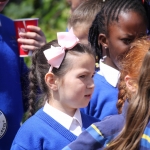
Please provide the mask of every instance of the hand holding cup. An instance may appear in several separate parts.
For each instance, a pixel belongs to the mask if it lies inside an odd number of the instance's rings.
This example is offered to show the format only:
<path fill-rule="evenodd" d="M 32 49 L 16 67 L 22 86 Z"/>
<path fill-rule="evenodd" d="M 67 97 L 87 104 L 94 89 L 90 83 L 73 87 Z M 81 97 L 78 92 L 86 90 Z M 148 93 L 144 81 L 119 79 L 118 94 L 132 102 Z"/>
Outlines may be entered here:
<path fill-rule="evenodd" d="M 24 19 L 18 19 L 14 20 L 16 31 L 18 42 L 19 49 L 19 53 L 20 57 L 25 57 L 31 55 L 33 50 L 34 50 L 40 47 L 46 43 L 46 39 L 43 33 L 40 28 L 39 26 L 38 28 L 38 18 L 28 18 Z"/>

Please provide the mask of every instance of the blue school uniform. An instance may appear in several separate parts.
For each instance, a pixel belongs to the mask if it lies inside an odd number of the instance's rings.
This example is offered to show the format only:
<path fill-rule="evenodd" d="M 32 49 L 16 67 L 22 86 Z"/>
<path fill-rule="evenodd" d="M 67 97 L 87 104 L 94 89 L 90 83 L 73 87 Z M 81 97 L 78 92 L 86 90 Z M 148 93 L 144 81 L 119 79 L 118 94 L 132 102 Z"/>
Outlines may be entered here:
<path fill-rule="evenodd" d="M 19 57 L 18 51 L 18 47 L 14 25 L 14 22 L 8 18 L 0 14 L 0 150 L 10 150 L 10 147 L 15 136 L 20 126 L 23 114 L 23 107 L 22 90 L 22 86 L 27 87 L 24 81 L 24 84 L 21 79 L 22 79 L 27 76 L 28 69 L 27 68 L 22 58 Z"/>
<path fill-rule="evenodd" d="M 34 150 L 32 149 L 44 150 L 48 149 L 49 150 L 60 150 L 71 142 L 75 140 L 77 137 L 77 136 L 67 129 L 46 113 L 42 110 L 44 109 L 42 107 L 37 113 L 30 118 L 22 125 L 17 134 L 14 140 L 12 145 L 11 150 Z M 90 116 L 84 115 L 86 114 L 81 113 L 82 123 L 82 129 L 84 130 L 94 122 L 97 122 L 98 120 Z"/>

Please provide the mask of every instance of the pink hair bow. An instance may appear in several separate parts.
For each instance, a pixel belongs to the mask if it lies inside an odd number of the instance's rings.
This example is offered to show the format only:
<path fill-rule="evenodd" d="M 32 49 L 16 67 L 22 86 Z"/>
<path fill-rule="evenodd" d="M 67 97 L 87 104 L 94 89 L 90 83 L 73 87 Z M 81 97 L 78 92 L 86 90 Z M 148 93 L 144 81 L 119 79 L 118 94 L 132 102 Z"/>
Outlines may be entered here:
<path fill-rule="evenodd" d="M 52 47 L 44 51 L 44 54 L 46 58 L 48 61 L 48 62 L 51 66 L 50 71 L 51 71 L 53 67 L 58 68 L 59 68 L 59 67 L 61 64 L 65 55 L 65 51 L 66 49 L 70 49 L 74 47 L 79 41 L 79 40 L 74 34 L 72 29 L 71 28 L 69 32 L 58 32 L 57 34 L 58 44 L 62 47 L 58 47 L 50 46 Z"/>

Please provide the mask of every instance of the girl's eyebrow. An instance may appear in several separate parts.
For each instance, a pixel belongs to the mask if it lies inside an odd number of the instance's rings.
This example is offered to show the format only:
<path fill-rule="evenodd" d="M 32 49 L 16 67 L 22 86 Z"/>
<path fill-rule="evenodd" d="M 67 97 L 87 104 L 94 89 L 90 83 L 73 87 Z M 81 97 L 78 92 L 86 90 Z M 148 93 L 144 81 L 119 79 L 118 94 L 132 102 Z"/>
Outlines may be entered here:
<path fill-rule="evenodd" d="M 79 73 L 85 73 L 89 74 L 92 73 L 92 71 L 90 71 L 86 69 L 83 70 Z M 93 71 L 94 74 L 96 72 L 94 71 Z"/>
<path fill-rule="evenodd" d="M 125 34 L 121 34 L 125 36 L 131 37 L 131 38 L 135 36 L 135 33 L 133 34 L 132 33 L 125 33 Z M 140 33 L 138 35 L 140 35 L 140 36 L 144 36 L 146 33 Z M 137 35 L 137 34 L 136 35 Z"/>
<path fill-rule="evenodd" d="M 124 33 L 121 35 L 132 36 L 136 33 L 132 33 L 130 32 L 128 33 Z"/>

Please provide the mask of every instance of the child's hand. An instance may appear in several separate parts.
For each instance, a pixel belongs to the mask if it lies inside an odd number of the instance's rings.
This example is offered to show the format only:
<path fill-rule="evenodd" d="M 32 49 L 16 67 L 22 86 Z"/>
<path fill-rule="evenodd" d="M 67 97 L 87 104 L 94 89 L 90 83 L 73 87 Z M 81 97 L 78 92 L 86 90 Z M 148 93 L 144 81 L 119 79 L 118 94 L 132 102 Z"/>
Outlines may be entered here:
<path fill-rule="evenodd" d="M 46 39 L 45 36 L 40 27 L 34 26 L 27 26 L 27 30 L 30 30 L 28 31 L 24 33 L 25 32 L 21 32 L 19 33 L 20 39 L 19 37 L 18 42 L 22 44 L 22 48 L 26 50 L 34 50 L 41 47 L 42 46 L 46 43 Z"/>

